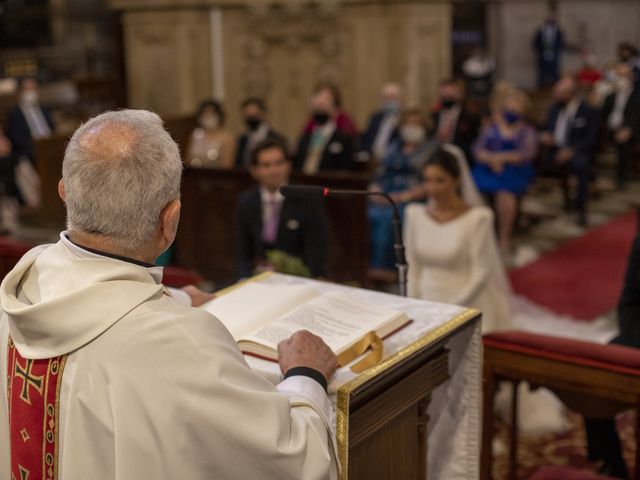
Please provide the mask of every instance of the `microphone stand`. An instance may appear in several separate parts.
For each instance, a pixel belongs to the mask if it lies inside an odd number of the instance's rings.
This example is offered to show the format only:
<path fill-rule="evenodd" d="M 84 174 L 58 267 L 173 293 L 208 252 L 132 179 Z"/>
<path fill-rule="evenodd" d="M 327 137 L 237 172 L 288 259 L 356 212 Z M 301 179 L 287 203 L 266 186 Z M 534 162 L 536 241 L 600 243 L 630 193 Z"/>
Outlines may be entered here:
<path fill-rule="evenodd" d="M 405 248 L 402 236 L 402 226 L 400 214 L 395 201 L 385 192 L 370 191 L 365 193 L 368 196 L 379 196 L 385 198 L 391 206 L 393 210 L 394 247 L 396 262 L 396 267 L 398 274 L 398 287 L 400 296 L 407 297 L 407 288 L 408 266 L 405 255 Z M 364 191 L 354 190 L 339 190 L 331 189 L 328 196 L 347 196 L 362 195 Z"/>

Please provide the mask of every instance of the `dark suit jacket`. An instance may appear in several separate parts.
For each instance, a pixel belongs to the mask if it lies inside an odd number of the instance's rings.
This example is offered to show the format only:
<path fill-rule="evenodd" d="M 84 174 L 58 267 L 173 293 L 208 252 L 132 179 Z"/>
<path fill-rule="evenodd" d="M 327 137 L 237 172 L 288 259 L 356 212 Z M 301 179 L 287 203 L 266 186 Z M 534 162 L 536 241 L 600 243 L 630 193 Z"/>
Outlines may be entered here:
<path fill-rule="evenodd" d="M 598 138 L 599 118 L 599 112 L 592 109 L 582 100 L 569 127 L 567 146 L 575 149 L 577 153 L 591 156 Z M 555 127 L 561 108 L 556 102 L 551 107 L 548 113 L 546 125 L 546 130 L 553 134 Z"/>
<path fill-rule="evenodd" d="M 311 199 L 286 198 L 282 206 L 277 238 L 274 248 L 300 258 L 310 270 L 313 276 L 326 276 L 328 230 L 326 213 L 323 204 Z M 236 270 L 239 278 L 246 277 L 253 274 L 257 261 L 265 258 L 265 247 L 262 240 L 262 209 L 260 191 L 257 186 L 241 194 L 236 211 L 235 231 L 236 241 Z"/>
<path fill-rule="evenodd" d="M 379 131 L 386 113 L 384 110 L 380 110 L 371 115 L 366 131 L 362 134 L 360 146 L 361 150 L 371 153 L 375 139 Z M 399 138 L 399 132 L 397 128 L 394 128 L 389 139 L 389 145 L 395 140 Z"/>
<path fill-rule="evenodd" d="M 627 127 L 631 128 L 633 133 L 631 140 L 633 143 L 640 141 L 640 86 L 636 86 L 629 96 L 624 110 L 622 127 Z M 601 110 L 601 120 L 603 125 L 607 126 L 608 118 L 615 106 L 615 92 L 606 97 Z"/>
<path fill-rule="evenodd" d="M 320 163 L 319 170 L 351 170 L 355 168 L 352 138 L 348 135 L 337 129 L 336 129 L 327 143 L 323 152 L 322 158 Z M 303 133 L 299 141 L 298 146 L 297 153 L 294 159 L 294 168 L 302 170 L 310 144 L 312 133 Z"/>
<path fill-rule="evenodd" d="M 547 63 L 555 63 L 559 61 L 561 53 L 564 48 L 564 37 L 561 29 L 557 27 L 554 44 L 552 46 L 553 58 L 549 60 L 543 58 L 543 54 L 545 49 L 543 35 L 544 29 L 544 25 L 536 31 L 533 42 L 533 46 L 537 53 L 540 61 Z"/>
<path fill-rule="evenodd" d="M 640 348 L 640 235 L 635 238 L 629 259 L 622 292 L 618 307 L 618 318 L 620 335 L 612 342 L 632 347 Z"/>
<path fill-rule="evenodd" d="M 479 133 L 481 121 L 479 116 L 469 112 L 467 108 L 462 106 L 455 129 L 452 143 L 460 148 L 464 153 L 469 164 L 473 165 L 473 156 L 471 151 L 473 143 L 476 139 Z M 433 127 L 432 135 L 436 135 L 440 121 L 441 109 L 432 113 Z"/>
<path fill-rule="evenodd" d="M 250 165 L 250 160 L 245 165 L 245 152 L 247 148 L 248 144 L 248 133 L 244 133 L 238 137 L 235 163 L 236 167 L 244 168 L 248 168 Z M 286 138 L 282 135 L 276 132 L 270 128 L 265 139 L 274 140 L 279 142 L 283 144 L 288 154 L 288 150 Z"/>
<path fill-rule="evenodd" d="M 20 108 L 16 107 L 9 113 L 6 131 L 8 137 L 12 144 L 13 151 L 17 156 L 26 155 L 33 160 L 33 146 L 32 139 L 28 124 Z M 45 120 L 53 132 L 55 127 L 49 110 L 45 107 L 41 107 Z"/>

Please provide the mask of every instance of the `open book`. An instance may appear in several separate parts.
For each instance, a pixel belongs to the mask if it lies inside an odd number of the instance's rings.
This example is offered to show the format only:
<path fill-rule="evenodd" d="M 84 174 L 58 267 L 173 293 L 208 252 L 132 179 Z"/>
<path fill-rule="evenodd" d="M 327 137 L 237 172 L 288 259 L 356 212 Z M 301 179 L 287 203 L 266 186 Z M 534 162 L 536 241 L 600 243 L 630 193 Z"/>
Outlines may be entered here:
<path fill-rule="evenodd" d="M 277 344 L 299 330 L 307 330 L 321 337 L 337 355 L 348 349 L 369 332 L 374 331 L 380 338 L 384 338 L 411 322 L 405 314 L 357 301 L 341 291 L 320 294 L 312 287 L 301 285 L 278 285 L 256 282 L 249 282 L 234 291 L 208 302 L 201 307 L 220 319 L 234 337 L 241 351 L 270 360 L 277 360 Z"/>

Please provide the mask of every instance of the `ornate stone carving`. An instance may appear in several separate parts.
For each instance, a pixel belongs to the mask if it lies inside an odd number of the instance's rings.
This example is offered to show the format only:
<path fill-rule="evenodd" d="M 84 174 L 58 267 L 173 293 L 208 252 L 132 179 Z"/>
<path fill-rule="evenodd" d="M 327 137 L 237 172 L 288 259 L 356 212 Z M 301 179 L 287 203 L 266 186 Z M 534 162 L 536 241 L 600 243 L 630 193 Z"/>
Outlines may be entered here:
<path fill-rule="evenodd" d="M 308 93 L 301 83 L 302 79 L 298 58 L 311 48 L 315 54 L 317 65 L 314 69 L 316 80 L 339 84 L 341 80 L 341 55 L 342 39 L 340 33 L 339 6 L 337 0 L 325 0 L 315 3 L 304 3 L 300 0 L 290 0 L 268 5 L 262 1 L 256 1 L 248 6 L 244 66 L 245 80 L 244 89 L 246 94 L 266 96 L 273 84 L 272 75 L 269 66 L 269 51 L 274 48 L 285 48 L 290 59 L 284 72 L 277 73 L 287 75 L 291 95 L 297 96 Z"/>

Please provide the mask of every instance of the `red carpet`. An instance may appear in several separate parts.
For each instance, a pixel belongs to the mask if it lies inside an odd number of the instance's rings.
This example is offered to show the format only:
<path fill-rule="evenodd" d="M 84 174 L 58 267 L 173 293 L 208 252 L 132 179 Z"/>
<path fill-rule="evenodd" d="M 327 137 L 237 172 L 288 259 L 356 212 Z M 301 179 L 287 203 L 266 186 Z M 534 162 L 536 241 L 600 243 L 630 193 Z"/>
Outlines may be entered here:
<path fill-rule="evenodd" d="M 630 248 L 637 231 L 635 211 L 616 218 L 610 222 L 591 231 L 579 238 L 570 241 L 523 268 L 512 270 L 509 274 L 515 292 L 559 314 L 565 314 L 579 320 L 589 321 L 613 309 L 620 296 Z"/>

